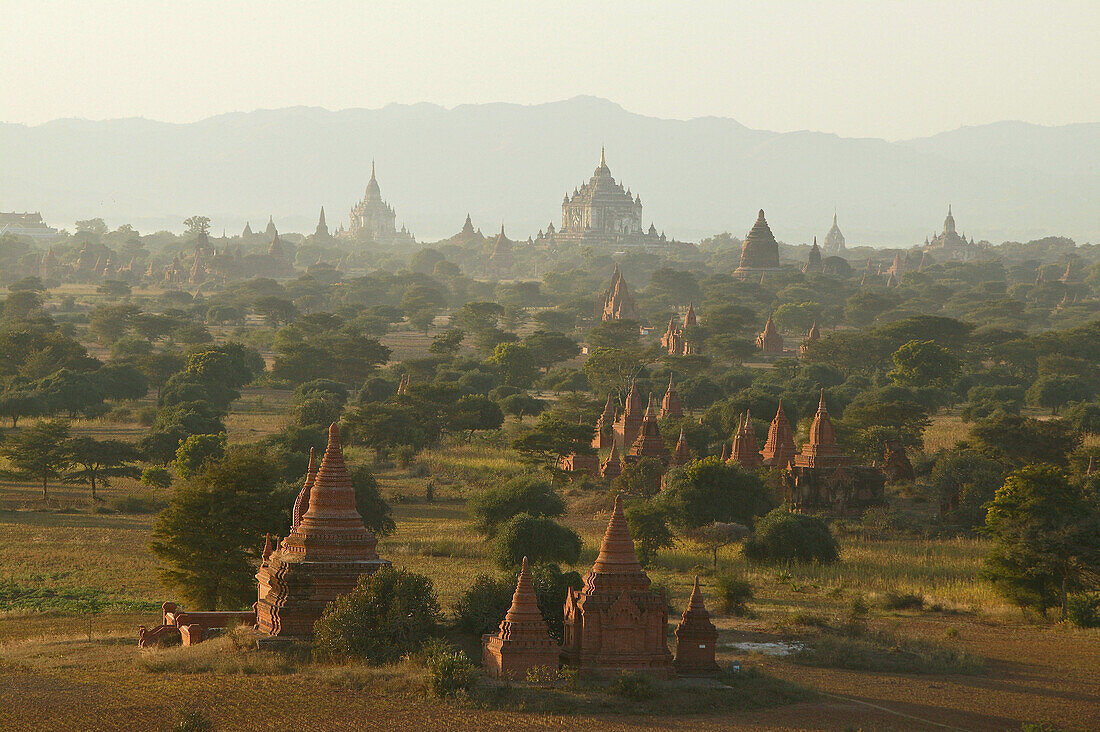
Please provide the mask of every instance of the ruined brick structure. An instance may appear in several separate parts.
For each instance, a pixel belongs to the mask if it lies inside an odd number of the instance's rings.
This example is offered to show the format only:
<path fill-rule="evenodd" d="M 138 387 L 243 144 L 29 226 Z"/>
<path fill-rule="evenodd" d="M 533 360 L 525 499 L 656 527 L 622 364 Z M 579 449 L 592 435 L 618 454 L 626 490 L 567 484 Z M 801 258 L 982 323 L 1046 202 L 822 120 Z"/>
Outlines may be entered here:
<path fill-rule="evenodd" d="M 783 352 L 783 338 L 774 324 L 773 319 L 770 315 L 763 330 L 757 337 L 755 341 L 757 347 L 764 355 L 781 355 Z"/>
<path fill-rule="evenodd" d="M 635 300 L 631 294 L 621 271 L 616 264 L 609 288 L 603 295 L 596 314 L 604 321 L 613 320 L 627 320 L 640 321 L 640 315 Z"/>

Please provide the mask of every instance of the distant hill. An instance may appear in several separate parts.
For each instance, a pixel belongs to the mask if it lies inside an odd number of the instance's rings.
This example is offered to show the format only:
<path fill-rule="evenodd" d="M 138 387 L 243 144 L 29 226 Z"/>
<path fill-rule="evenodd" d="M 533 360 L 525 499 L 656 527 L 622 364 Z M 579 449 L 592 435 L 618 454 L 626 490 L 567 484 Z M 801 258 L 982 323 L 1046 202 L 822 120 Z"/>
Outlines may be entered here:
<path fill-rule="evenodd" d="M 335 111 L 303 107 L 221 115 L 186 125 L 135 119 L 98 121 L 60 120 L 37 126 L 0 124 L 0 210 L 41 210 L 50 225 L 70 226 L 76 219 L 102 216 L 112 227 L 130 222 L 142 230 L 182 228 L 182 220 L 195 212 L 211 216 L 215 231 L 239 232 L 247 219 L 259 230 L 271 214 L 282 231 L 311 231 L 323 204 L 331 227 L 347 221 L 347 211 L 363 194 L 374 158 L 383 195 L 420 242 L 456 233 L 469 210 L 476 225 L 488 233 L 504 222 L 511 238 L 525 238 L 552 221 L 559 226 L 561 197 L 591 175 L 604 144 L 612 174 L 642 197 L 646 220 L 678 239 L 694 240 L 725 230 L 742 237 L 763 207 L 778 238 L 795 244 L 826 233 L 835 207 L 850 245 L 913 245 L 940 228 L 950 202 L 961 231 L 980 240 L 1024 240 L 1062 234 L 1080 242 L 1100 240 L 1100 123 L 1049 127 L 1012 122 L 965 128 L 925 138 L 895 142 L 810 132 L 776 133 L 749 129 L 731 119 L 707 117 L 684 121 L 638 116 L 603 98 L 581 97 L 542 105 L 482 104 L 446 109 L 429 104 Z"/>

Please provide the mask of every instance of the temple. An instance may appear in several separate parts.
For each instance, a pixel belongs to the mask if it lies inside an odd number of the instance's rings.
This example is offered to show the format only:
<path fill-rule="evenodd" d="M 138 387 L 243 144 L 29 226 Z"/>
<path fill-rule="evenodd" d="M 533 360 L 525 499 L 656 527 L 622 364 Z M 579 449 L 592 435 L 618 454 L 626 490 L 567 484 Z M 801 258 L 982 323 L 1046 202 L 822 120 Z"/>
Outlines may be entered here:
<path fill-rule="evenodd" d="M 637 390 L 636 383 L 632 380 L 630 388 L 625 401 L 624 410 L 614 425 L 615 432 L 617 441 L 626 449 L 633 445 L 641 430 L 644 415 L 641 396 Z"/>
<path fill-rule="evenodd" d="M 808 255 L 807 263 L 803 266 L 803 273 L 808 274 L 819 274 L 823 272 L 823 262 L 821 249 L 818 245 L 816 235 L 812 246 Z"/>
<path fill-rule="evenodd" d="M 550 637 L 548 627 L 539 609 L 528 566 L 528 559 L 524 556 L 510 608 L 495 634 L 485 634 L 482 639 L 483 667 L 489 676 L 514 680 L 525 680 L 529 670 L 536 668 L 558 669 L 560 649 Z"/>
<path fill-rule="evenodd" d="M 258 600 L 255 606 L 257 629 L 271 636 L 303 637 L 312 635 L 314 622 L 319 618 L 326 604 L 354 588 L 360 576 L 374 572 L 391 563 L 376 556 L 376 538 L 366 528 L 356 508 L 355 493 L 345 466 L 337 425 L 333 423 L 329 429 L 328 443 L 320 465 L 312 479 L 308 478 L 296 504 L 300 518 L 276 549 L 266 552 L 258 574 Z"/>
<path fill-rule="evenodd" d="M 765 272 L 778 270 L 780 266 L 778 244 L 765 218 L 763 209 L 761 209 L 753 226 L 743 241 L 740 262 L 733 275 L 745 279 L 759 279 Z"/>
<path fill-rule="evenodd" d="M 514 264 L 513 241 L 508 238 L 505 233 L 505 229 L 502 222 L 500 231 L 498 235 L 492 242 L 490 255 L 488 261 L 488 268 L 498 275 L 506 274 L 510 272 Z"/>
<path fill-rule="evenodd" d="M 682 405 L 679 396 L 675 388 L 672 374 L 670 372 L 669 383 L 665 393 L 662 399 L 659 418 L 664 419 L 668 418 L 677 419 L 683 417 Z"/>
<path fill-rule="evenodd" d="M 687 609 L 683 613 L 681 621 L 675 631 L 677 642 L 674 664 L 679 676 L 716 676 L 719 670 L 715 657 L 718 633 L 705 607 L 698 576 L 696 576 Z"/>
<path fill-rule="evenodd" d="M 673 674 L 672 656 L 667 645 L 667 604 L 663 595 L 650 589 L 650 580 L 639 563 L 623 509 L 621 496 L 617 496 L 613 512 L 601 544 L 598 557 L 586 576 L 581 591 L 569 589 L 564 606 L 564 640 L 561 655 L 562 662 L 575 667 L 583 674 L 617 674 L 624 671 L 640 671 L 667 678 Z"/>
<path fill-rule="evenodd" d="M 399 231 L 396 227 L 396 215 L 394 209 L 382 199 L 375 173 L 375 166 L 372 161 L 371 176 L 363 199 L 351 209 L 349 234 L 354 238 L 370 240 L 378 244 L 390 246 L 411 245 L 416 242 L 413 237 L 403 226 Z"/>
<path fill-rule="evenodd" d="M 600 302 L 597 306 L 597 314 L 603 321 L 614 320 L 627 320 L 640 321 L 640 316 L 638 308 L 618 265 L 616 265 L 608 288 L 603 294 Z"/>
<path fill-rule="evenodd" d="M 763 465 L 773 468 L 787 468 L 793 461 L 798 452 L 794 442 L 792 428 L 783 408 L 782 399 L 780 399 L 776 414 L 770 425 L 766 443 L 761 453 Z"/>
<path fill-rule="evenodd" d="M 666 350 L 669 355 L 680 355 L 684 356 L 696 353 L 695 344 L 686 340 L 685 335 L 687 329 L 697 325 L 697 318 L 693 303 L 689 303 L 688 309 L 683 319 L 682 323 L 678 324 L 675 317 L 670 318 L 666 332 L 662 335 L 661 344 Z"/>
<path fill-rule="evenodd" d="M 800 345 L 799 350 L 800 357 L 805 357 L 812 344 L 817 342 L 820 338 L 820 331 L 816 321 L 814 321 L 806 337 Z"/>
<path fill-rule="evenodd" d="M 783 352 L 783 338 L 774 324 L 772 316 L 769 316 L 763 331 L 757 337 L 755 341 L 757 348 L 765 355 L 781 355 Z"/>
<path fill-rule="evenodd" d="M 646 411 L 642 421 L 639 433 L 629 450 L 628 459 L 639 460 L 645 457 L 656 458 L 667 465 L 671 457 L 665 442 L 660 433 L 657 421 L 657 414 L 654 397 L 651 392 Z"/>
<path fill-rule="evenodd" d="M 942 254 L 943 258 L 953 260 L 970 260 L 977 254 L 976 247 L 972 239 L 968 242 L 965 237 L 958 234 L 956 228 L 956 224 L 950 205 L 949 210 L 944 222 L 944 226 L 942 232 L 933 237 L 931 241 L 926 243 L 925 248 L 934 252 Z"/>
<path fill-rule="evenodd" d="M 588 244 L 607 243 L 619 246 L 656 249 L 667 247 L 668 241 L 663 233 L 659 234 L 651 222 L 648 230 L 642 228 L 642 207 L 640 196 L 633 195 L 614 179 L 606 163 L 605 152 L 601 149 L 601 160 L 589 181 L 565 196 L 562 202 L 562 219 L 560 228 L 555 231 L 552 225 L 535 240 L 539 243 L 561 243 L 566 242 Z"/>
<path fill-rule="evenodd" d="M 838 226 L 836 213 L 834 211 L 833 221 L 832 225 L 824 239 L 823 253 L 827 256 L 832 256 L 846 258 L 847 253 L 845 245 L 845 238 Z"/>
<path fill-rule="evenodd" d="M 738 427 L 733 437 L 731 452 L 727 462 L 738 464 L 742 467 L 751 470 L 762 466 L 762 461 L 757 442 L 751 423 L 751 415 L 747 410 L 744 415 L 739 418 Z"/>
<path fill-rule="evenodd" d="M 39 212 L 13 212 L 0 212 L 0 236 L 8 234 L 35 239 L 53 239 L 58 235 L 58 229 L 47 226 Z"/>

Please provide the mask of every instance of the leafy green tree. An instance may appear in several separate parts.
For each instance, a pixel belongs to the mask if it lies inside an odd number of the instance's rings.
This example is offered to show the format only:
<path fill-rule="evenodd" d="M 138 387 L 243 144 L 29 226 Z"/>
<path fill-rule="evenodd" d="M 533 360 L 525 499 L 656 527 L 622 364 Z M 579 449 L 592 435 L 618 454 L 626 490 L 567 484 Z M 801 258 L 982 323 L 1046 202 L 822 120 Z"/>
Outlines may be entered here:
<path fill-rule="evenodd" d="M 666 508 L 656 502 L 645 500 L 634 501 L 626 510 L 625 514 L 635 545 L 638 558 L 643 567 L 648 566 L 656 558 L 658 550 L 673 547 L 674 538 L 670 528 Z"/>
<path fill-rule="evenodd" d="M 210 218 L 205 216 L 195 215 L 186 219 L 184 223 L 187 228 L 187 233 L 191 235 L 208 234 L 210 227 Z"/>
<path fill-rule="evenodd" d="M 438 633 L 441 616 L 440 607 L 430 579 L 403 569 L 384 567 L 373 573 L 361 575 L 355 589 L 330 603 L 314 625 L 314 650 L 320 657 L 337 660 L 359 659 L 374 664 L 391 663 L 418 651 L 425 642 Z"/>
<path fill-rule="evenodd" d="M 433 337 L 432 342 L 429 347 L 429 352 L 433 354 L 447 357 L 451 357 L 459 352 L 465 333 L 461 330 L 452 328 L 437 334 Z"/>
<path fill-rule="evenodd" d="M 124 304 L 120 305 L 98 305 L 89 313 L 89 329 L 99 342 L 109 345 L 113 343 L 123 336 L 129 328 L 134 317 L 140 313 L 140 309 L 133 305 Z"/>
<path fill-rule="evenodd" d="M 1058 409 L 1072 402 L 1079 401 L 1086 401 L 1095 395 L 1094 389 L 1083 379 L 1074 375 L 1069 376 L 1042 376 L 1029 388 L 1026 395 L 1029 403 L 1051 409 L 1052 414 L 1057 415 Z"/>
<path fill-rule="evenodd" d="M 252 306 L 253 311 L 264 318 L 268 325 L 275 327 L 292 321 L 300 315 L 297 307 L 289 300 L 274 296 L 268 296 L 257 299 Z"/>
<path fill-rule="evenodd" d="M 500 318 L 504 312 L 504 307 L 497 302 L 467 302 L 451 316 L 451 326 L 468 333 L 477 333 L 484 330 L 496 327 Z"/>
<path fill-rule="evenodd" d="M 418 450 L 438 442 L 443 427 L 435 409 L 428 409 L 424 404 L 392 403 L 374 403 L 353 408 L 346 413 L 345 420 L 354 441 L 377 449 L 386 449 L 409 444 Z"/>
<path fill-rule="evenodd" d="M 600 349 L 606 348 L 611 349 L 630 349 L 637 348 L 640 342 L 639 325 L 635 320 L 605 320 L 589 331 L 588 342 L 593 348 Z"/>
<path fill-rule="evenodd" d="M 445 421 L 448 429 L 459 432 L 469 432 L 499 429 L 503 423 L 504 415 L 497 403 L 485 396 L 477 394 L 463 396 L 452 406 L 446 410 Z"/>
<path fill-rule="evenodd" d="M 138 365 L 151 387 L 156 389 L 157 400 L 160 400 L 161 390 L 170 378 L 184 368 L 186 364 L 185 358 L 177 354 L 164 352 L 154 352 L 141 359 Z"/>
<path fill-rule="evenodd" d="M 177 449 L 174 463 L 176 471 L 181 477 L 188 478 L 192 477 L 201 471 L 208 462 L 217 461 L 224 457 L 228 443 L 226 433 L 222 432 L 215 434 L 196 434 L 190 435 L 180 442 Z"/>
<path fill-rule="evenodd" d="M 0 446 L 0 454 L 7 458 L 9 465 L 15 470 L 9 473 L 15 477 L 34 481 L 42 486 L 42 500 L 48 499 L 48 487 L 50 482 L 62 479 L 65 471 L 70 464 L 70 454 L 66 443 L 70 432 L 70 425 L 66 420 L 42 420 L 23 429 Z"/>
<path fill-rule="evenodd" d="M 355 493 L 357 510 L 362 518 L 366 527 L 378 537 L 390 536 L 396 529 L 396 525 L 392 515 L 392 508 L 381 496 L 377 479 L 366 466 L 358 466 L 349 470 L 349 476 Z"/>
<path fill-rule="evenodd" d="M 998 413 L 980 421 L 971 428 L 969 442 L 982 453 L 1008 468 L 1018 468 L 1032 463 L 1043 462 L 1065 466 L 1068 454 L 1080 445 L 1081 436 L 1073 431 L 1072 426 L 1063 420 L 1037 420 L 1020 416 Z"/>
<path fill-rule="evenodd" d="M 901 385 L 921 387 L 937 385 L 942 386 L 949 386 L 961 370 L 960 362 L 949 350 L 931 341 L 922 341 L 914 340 L 906 343 L 896 350 L 892 357 L 894 368 L 887 374 L 894 382 Z"/>
<path fill-rule="evenodd" d="M 135 478 L 141 475 L 141 469 L 135 464 L 141 455 L 132 444 L 116 440 L 99 440 L 89 437 L 78 437 L 68 440 L 65 446 L 68 452 L 70 463 L 75 469 L 66 474 L 65 479 L 70 482 L 85 484 L 90 487 L 92 501 L 98 500 L 97 487 L 109 487 L 110 479 L 118 477 L 130 477 Z"/>
<path fill-rule="evenodd" d="M 661 461 L 651 457 L 643 457 L 637 461 L 626 464 L 622 470 L 621 474 L 612 481 L 612 490 L 634 496 L 650 497 L 656 494 L 660 488 L 661 479 L 665 472 L 665 466 Z"/>
<path fill-rule="evenodd" d="M 823 308 L 819 302 L 810 302 L 785 303 L 776 308 L 773 315 L 777 325 L 782 329 L 787 331 L 808 332 L 812 325 L 822 319 Z"/>
<path fill-rule="evenodd" d="M 454 615 L 457 627 L 479 639 L 485 634 L 495 632 L 510 608 L 516 583 L 511 577 L 494 578 L 484 574 L 478 574 L 467 590 L 461 594 L 454 604 Z"/>
<path fill-rule="evenodd" d="M 546 407 L 546 401 L 536 398 L 525 392 L 504 396 L 499 402 L 500 408 L 504 414 L 515 416 L 520 421 L 524 416 L 540 414 Z"/>
<path fill-rule="evenodd" d="M 564 501 L 548 482 L 536 476 L 528 475 L 521 475 L 510 479 L 501 485 L 483 491 L 472 496 L 467 503 L 467 509 L 474 520 L 479 531 L 488 535 L 494 534 L 498 527 L 520 513 L 527 513 L 531 515 L 552 517 L 562 515 L 565 510 Z"/>
<path fill-rule="evenodd" d="M 533 462 L 548 464 L 556 464 L 561 458 L 571 454 L 590 455 L 595 453 L 591 445 L 592 431 L 590 424 L 580 424 L 568 421 L 549 412 L 540 415 L 533 428 L 529 429 L 512 441 L 512 448 L 518 451 L 527 459 Z"/>
<path fill-rule="evenodd" d="M 493 355 L 486 359 L 499 370 L 506 384 L 524 388 L 529 387 L 533 381 L 537 371 L 535 355 L 528 346 L 521 343 L 501 343 L 496 346 Z"/>
<path fill-rule="evenodd" d="M 965 447 L 958 447 L 938 455 L 929 477 L 929 483 L 939 498 L 942 511 L 946 519 L 971 527 L 977 527 L 985 524 L 986 504 L 993 499 L 996 489 L 1003 483 L 1003 473 L 1001 465 L 975 450 Z"/>
<path fill-rule="evenodd" d="M 746 526 L 736 523 L 729 523 L 716 522 L 687 530 L 684 535 L 691 541 L 701 546 L 712 553 L 712 568 L 717 571 L 717 556 L 720 549 L 738 542 L 747 537 L 750 532 Z"/>
<path fill-rule="evenodd" d="M 284 520 L 282 505 L 274 499 L 277 476 L 275 467 L 262 449 L 250 446 L 231 448 L 222 460 L 207 464 L 201 472 L 175 490 L 169 504 L 156 520 L 150 547 L 162 563 L 161 575 L 165 582 L 177 589 L 185 601 L 199 609 L 236 609 L 247 605 L 255 596 L 255 563 L 259 558 L 266 534 L 279 532 Z"/>
<path fill-rule="evenodd" d="M 18 427 L 18 419 L 25 417 L 39 416 L 46 411 L 46 402 L 42 395 L 31 388 L 9 387 L 0 393 L 0 417 L 12 420 L 10 426 L 14 429 Z"/>
<path fill-rule="evenodd" d="M 596 394 L 619 393 L 624 394 L 628 391 L 631 381 L 641 373 L 642 365 L 638 358 L 625 350 L 614 348 L 596 348 L 584 363 L 583 370 Z"/>
<path fill-rule="evenodd" d="M 520 513 L 502 525 L 493 540 L 493 557 L 499 567 L 507 569 L 519 566 L 524 556 L 534 563 L 547 562 L 574 564 L 579 558 L 582 544 L 580 537 L 572 530 L 557 523 L 553 519 L 542 516 L 534 516 L 528 513 Z"/>
<path fill-rule="evenodd" d="M 862 327 L 869 325 L 880 315 L 896 307 L 899 303 L 898 297 L 886 291 L 872 290 L 868 291 L 862 291 L 848 298 L 846 302 L 844 311 L 846 319 L 852 324 Z"/>
<path fill-rule="evenodd" d="M 1053 466 L 1029 465 L 1009 475 L 989 506 L 986 518 L 986 530 L 993 536 L 994 546 L 987 558 L 983 574 L 1006 596 L 1017 604 L 1043 612 L 1050 607 L 1060 607 L 1061 617 L 1066 619 L 1069 593 L 1079 591 L 1091 591 L 1100 588 L 1100 496 L 1069 480 L 1063 471 Z"/>
<path fill-rule="evenodd" d="M 522 343 L 528 347 L 537 366 L 546 371 L 555 364 L 573 358 L 579 354 L 581 350 L 579 345 L 575 341 L 561 333 L 538 330 L 523 339 Z"/>
<path fill-rule="evenodd" d="M 339 420 L 343 410 L 343 404 L 329 393 L 323 392 L 312 392 L 306 398 L 296 401 L 292 411 L 295 423 L 301 426 L 318 425 L 327 425 Z"/>
<path fill-rule="evenodd" d="M 666 475 L 665 486 L 660 495 L 673 523 L 684 528 L 693 528 L 717 522 L 733 522 L 749 525 L 754 517 L 769 511 L 776 503 L 758 476 L 734 465 L 721 462 L 717 457 L 712 456 L 671 471 Z"/>
<path fill-rule="evenodd" d="M 839 546 L 827 523 L 819 517 L 792 513 L 783 507 L 778 507 L 756 520 L 751 535 L 743 544 L 743 554 L 752 561 L 790 561 L 831 563 L 839 560 Z"/>

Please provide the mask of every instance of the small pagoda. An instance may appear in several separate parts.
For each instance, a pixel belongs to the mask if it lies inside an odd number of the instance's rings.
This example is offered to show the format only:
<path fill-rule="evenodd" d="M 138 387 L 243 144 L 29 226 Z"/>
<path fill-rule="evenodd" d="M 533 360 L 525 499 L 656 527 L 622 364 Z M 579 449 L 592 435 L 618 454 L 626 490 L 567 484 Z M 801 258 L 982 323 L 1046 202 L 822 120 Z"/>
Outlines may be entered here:
<path fill-rule="evenodd" d="M 666 640 L 668 619 L 666 602 L 661 594 L 650 589 L 650 580 L 639 563 L 624 513 L 621 495 L 616 497 L 614 509 L 594 565 L 586 575 L 582 590 L 568 590 L 564 608 L 564 640 L 560 660 L 586 674 L 615 674 L 625 671 L 645 672 L 664 678 L 673 675 L 672 658 Z"/>
<path fill-rule="evenodd" d="M 686 439 L 684 429 L 681 428 L 679 437 L 671 458 L 671 464 L 675 466 L 680 466 L 688 464 L 692 461 L 692 454 Z"/>
<path fill-rule="evenodd" d="M 528 566 L 528 559 L 524 557 L 510 608 L 496 633 L 482 636 L 483 666 L 489 676 L 514 680 L 524 680 L 529 670 L 537 667 L 558 669 L 560 649 L 550 637 L 547 624 L 539 609 Z"/>
<path fill-rule="evenodd" d="M 764 355 L 781 355 L 783 352 L 783 339 L 775 325 L 770 315 L 763 330 L 757 337 L 755 341 L 757 347 Z"/>
<path fill-rule="evenodd" d="M 799 355 L 804 358 L 807 354 L 812 344 L 816 343 L 820 338 L 820 331 L 817 323 L 815 320 L 808 332 L 807 336 L 800 345 L 799 350 Z"/>
<path fill-rule="evenodd" d="M 640 321 L 638 306 L 630 292 L 624 277 L 618 265 L 616 265 L 612 277 L 611 283 L 607 291 L 603 294 L 597 314 L 603 321 L 614 320 L 627 320 Z"/>
<path fill-rule="evenodd" d="M 677 673 L 682 676 L 716 676 L 719 670 L 715 657 L 718 634 L 717 629 L 711 621 L 704 604 L 698 576 L 696 576 L 688 607 L 684 612 L 681 621 L 675 631 L 677 645 L 674 663 Z"/>
<path fill-rule="evenodd" d="M 600 464 L 600 475 L 606 480 L 610 480 L 622 474 L 622 461 L 617 444 L 612 443 L 611 450 L 606 460 Z"/>
<path fill-rule="evenodd" d="M 678 419 L 684 416 L 681 400 L 674 386 L 673 374 L 670 374 L 669 383 L 665 393 L 662 399 L 659 417 L 663 419 L 667 418 Z"/>
<path fill-rule="evenodd" d="M 637 389 L 636 383 L 632 380 L 630 388 L 625 401 L 624 410 L 614 424 L 615 433 L 624 451 L 628 450 L 634 443 L 640 433 L 644 416 L 642 398 Z"/>
<path fill-rule="evenodd" d="M 319 468 L 296 499 L 296 512 L 300 517 L 278 549 L 268 553 L 257 575 L 258 599 L 256 606 L 257 628 L 271 636 L 303 637 L 312 635 L 314 624 L 328 603 L 353 589 L 361 575 L 375 572 L 391 562 L 379 558 L 376 552 L 376 538 L 366 527 L 356 508 L 355 495 L 344 461 L 337 423 L 329 427 L 328 443 Z"/>
<path fill-rule="evenodd" d="M 761 278 L 764 272 L 778 270 L 780 266 L 779 255 L 779 246 L 765 218 L 764 212 L 761 208 L 758 214 L 758 218 L 743 241 L 739 265 L 732 275 L 744 279 L 754 279 Z"/>
<path fill-rule="evenodd" d="M 666 444 L 660 433 L 654 397 L 651 392 L 647 409 L 643 419 L 640 432 L 632 445 L 628 454 L 629 459 L 638 460 L 644 457 L 651 457 L 659 460 L 667 465 L 671 457 Z"/>
<path fill-rule="evenodd" d="M 602 450 L 613 446 L 615 442 L 615 430 L 616 408 L 611 394 L 609 392 L 603 412 L 598 420 L 592 445 L 598 450 Z"/>
<path fill-rule="evenodd" d="M 792 463 L 797 453 L 791 426 L 783 408 L 782 399 L 780 399 L 776 414 L 770 425 L 766 443 L 762 451 L 763 465 L 774 468 L 786 468 Z"/>
<path fill-rule="evenodd" d="M 733 437 L 731 454 L 727 462 L 736 463 L 742 467 L 751 470 L 760 467 L 762 463 L 757 441 L 751 423 L 751 414 L 747 411 L 739 419 L 737 431 Z"/>

